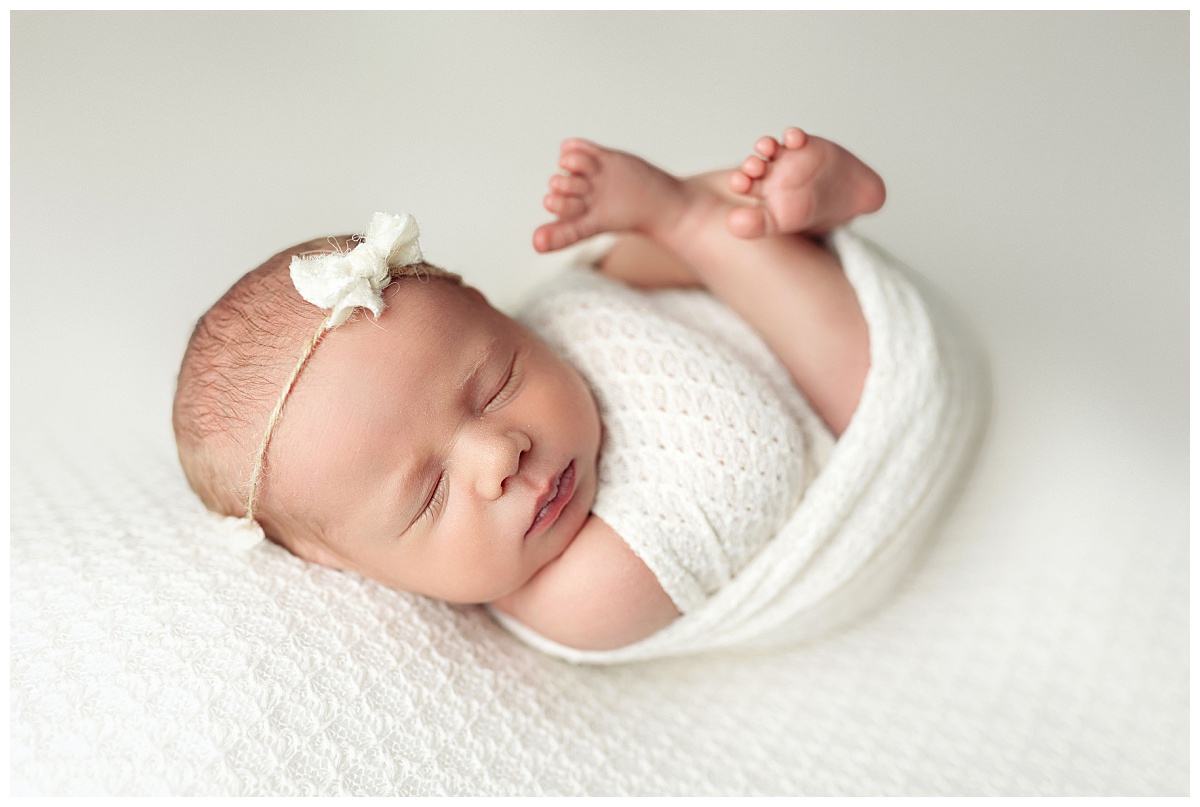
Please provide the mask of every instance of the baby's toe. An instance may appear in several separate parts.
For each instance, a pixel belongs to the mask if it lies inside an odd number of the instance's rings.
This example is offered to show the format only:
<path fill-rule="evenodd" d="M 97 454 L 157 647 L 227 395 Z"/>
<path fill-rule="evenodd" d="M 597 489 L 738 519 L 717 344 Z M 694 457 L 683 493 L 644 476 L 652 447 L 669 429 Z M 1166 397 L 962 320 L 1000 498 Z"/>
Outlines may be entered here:
<path fill-rule="evenodd" d="M 549 185 L 552 190 L 562 194 L 573 195 L 581 195 L 588 192 L 591 188 L 590 182 L 584 177 L 576 174 L 566 175 L 559 175 L 551 176 Z"/>
<path fill-rule="evenodd" d="M 543 253 L 556 249 L 555 242 L 558 240 L 556 230 L 559 225 L 555 224 L 542 225 L 535 229 L 532 241 L 536 252 Z"/>
<path fill-rule="evenodd" d="M 767 211 L 760 207 L 738 207 L 729 212 L 727 219 L 727 228 L 730 233 L 738 237 L 750 239 L 760 237 L 768 233 L 770 224 Z"/>
<path fill-rule="evenodd" d="M 748 194 L 753 186 L 754 181 L 744 173 L 739 170 L 731 171 L 728 181 L 729 188 L 735 193 L 740 194 Z"/>
<path fill-rule="evenodd" d="M 773 159 L 776 155 L 780 147 L 779 142 L 772 137 L 768 136 L 764 136 L 755 142 L 755 151 L 760 155 L 767 160 Z"/>
<path fill-rule="evenodd" d="M 767 164 L 764 160 L 756 156 L 750 156 L 744 162 L 741 167 L 741 172 L 752 179 L 760 179 L 766 174 Z"/>
<path fill-rule="evenodd" d="M 533 244 L 536 251 L 540 253 L 548 252 L 564 248 L 582 239 L 586 235 L 575 222 L 555 222 L 538 226 L 533 235 Z"/>
<path fill-rule="evenodd" d="M 783 142 L 785 147 L 789 149 L 798 149 L 803 147 L 807 141 L 807 136 L 804 131 L 796 127 L 789 127 L 784 131 Z"/>
<path fill-rule="evenodd" d="M 582 151 L 566 151 L 560 156 L 559 163 L 560 167 L 575 174 L 594 174 L 599 168 L 599 164 L 595 158 Z"/>
<path fill-rule="evenodd" d="M 586 209 L 585 203 L 579 198 L 556 193 L 552 193 L 544 197 L 543 203 L 546 210 L 555 214 L 561 219 L 570 219 L 580 216 Z"/>
<path fill-rule="evenodd" d="M 599 153 L 603 150 L 600 146 L 585 139 L 576 137 L 572 137 L 562 141 L 560 148 L 561 152 L 565 153 L 569 151 L 579 151 L 590 154 L 595 155 Z"/>

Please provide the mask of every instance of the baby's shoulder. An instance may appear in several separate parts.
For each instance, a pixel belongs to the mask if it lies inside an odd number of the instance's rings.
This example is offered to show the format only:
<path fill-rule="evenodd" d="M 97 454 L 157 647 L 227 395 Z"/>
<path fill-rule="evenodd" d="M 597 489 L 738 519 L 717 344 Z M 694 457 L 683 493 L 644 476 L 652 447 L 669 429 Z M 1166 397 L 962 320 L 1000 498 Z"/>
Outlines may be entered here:
<path fill-rule="evenodd" d="M 659 584 L 655 576 L 614 530 L 598 517 L 590 516 L 578 534 L 559 557 L 542 568 L 524 587 L 492 604 L 497 610 L 514 618 L 544 637 L 560 644 L 584 650 L 601 650 L 623 647 L 650 636 L 677 618 L 680 613 Z"/>

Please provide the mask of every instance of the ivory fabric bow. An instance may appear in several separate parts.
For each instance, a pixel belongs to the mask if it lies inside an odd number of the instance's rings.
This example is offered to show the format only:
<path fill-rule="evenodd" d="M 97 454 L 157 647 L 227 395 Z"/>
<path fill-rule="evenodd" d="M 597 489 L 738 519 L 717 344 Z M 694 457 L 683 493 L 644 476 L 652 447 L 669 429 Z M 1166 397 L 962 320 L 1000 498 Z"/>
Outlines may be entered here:
<path fill-rule="evenodd" d="M 345 322 L 357 307 L 365 307 L 377 318 L 385 308 L 382 292 L 392 281 L 391 269 L 421 262 L 423 258 L 418 242 L 419 230 L 414 218 L 406 213 L 392 215 L 376 212 L 358 245 L 352 251 L 293 257 L 290 267 L 290 275 L 295 288 L 306 301 L 330 311 L 325 323 L 326 331 Z"/>

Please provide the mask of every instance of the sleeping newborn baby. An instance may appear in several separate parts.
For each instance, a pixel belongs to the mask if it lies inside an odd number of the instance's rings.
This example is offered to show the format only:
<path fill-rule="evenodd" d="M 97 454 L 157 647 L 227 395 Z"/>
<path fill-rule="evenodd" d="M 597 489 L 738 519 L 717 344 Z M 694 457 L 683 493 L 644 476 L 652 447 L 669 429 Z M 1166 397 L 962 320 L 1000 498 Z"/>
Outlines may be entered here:
<path fill-rule="evenodd" d="M 457 276 L 422 261 L 412 218 L 377 215 L 366 235 L 308 241 L 277 254 L 239 280 L 197 324 L 182 363 L 172 416 L 180 457 L 188 481 L 209 509 L 227 516 L 248 536 L 264 535 L 307 561 L 364 575 L 388 586 L 457 603 L 488 603 L 508 622 L 569 648 L 603 650 L 627 646 L 659 632 L 721 590 L 788 519 L 856 409 L 871 360 L 864 314 L 837 257 L 822 240 L 835 228 L 883 205 L 884 186 L 876 174 L 838 145 L 791 127 L 781 141 L 762 137 L 741 167 L 681 181 L 630 155 L 576 139 L 565 141 L 545 205 L 557 218 L 533 233 L 538 252 L 558 250 L 606 232 L 614 242 L 590 269 L 572 269 L 543 290 L 517 321 L 502 314 Z"/>

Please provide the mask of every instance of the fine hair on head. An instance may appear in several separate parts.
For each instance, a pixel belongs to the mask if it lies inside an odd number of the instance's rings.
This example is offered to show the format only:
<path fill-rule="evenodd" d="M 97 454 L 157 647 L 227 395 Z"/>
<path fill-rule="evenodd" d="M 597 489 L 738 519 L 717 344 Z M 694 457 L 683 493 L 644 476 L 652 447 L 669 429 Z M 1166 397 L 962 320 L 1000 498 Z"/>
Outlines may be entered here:
<path fill-rule="evenodd" d="M 224 516 L 244 517 L 256 460 L 273 411 L 307 346 L 321 330 L 327 312 L 303 299 L 294 287 L 289 270 L 292 258 L 316 253 L 347 252 L 355 246 L 356 235 L 310 240 L 278 252 L 239 279 L 198 321 L 191 334 L 181 363 L 172 410 L 172 422 L 180 463 L 190 486 L 209 510 Z M 256 506 L 254 514 L 270 539 L 283 543 L 277 523 L 281 514 L 272 513 L 268 502 Z M 406 269 L 405 274 L 421 280 L 435 275 L 459 283 L 459 277 L 423 261 Z"/>

